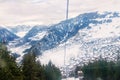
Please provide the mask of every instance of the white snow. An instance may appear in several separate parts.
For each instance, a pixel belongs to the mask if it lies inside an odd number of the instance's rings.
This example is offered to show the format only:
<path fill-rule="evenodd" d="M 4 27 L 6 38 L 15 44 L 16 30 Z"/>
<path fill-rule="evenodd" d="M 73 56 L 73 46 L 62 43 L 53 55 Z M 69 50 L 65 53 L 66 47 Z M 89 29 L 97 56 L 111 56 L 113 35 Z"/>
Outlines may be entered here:
<path fill-rule="evenodd" d="M 45 51 L 42 56 L 39 56 L 38 59 L 39 60 L 44 64 L 47 64 L 50 60 L 55 64 L 58 66 L 63 66 L 64 64 L 64 54 L 66 58 L 65 60 L 66 65 L 69 65 L 71 63 L 70 60 L 70 59 L 75 58 L 77 59 L 78 57 L 81 58 L 90 57 L 92 58 L 94 56 L 98 56 L 99 58 L 99 55 L 94 55 L 93 52 L 94 49 L 98 49 L 103 47 L 107 45 L 111 45 L 111 43 L 111 39 L 108 38 L 113 38 L 119 36 L 120 36 L 120 26 L 119 21 L 120 23 L 120 18 L 112 18 L 112 22 L 108 23 L 104 23 L 95 25 L 91 24 L 89 25 L 91 28 L 92 29 L 88 29 L 86 28 L 79 31 L 78 35 L 75 36 L 70 39 L 66 42 L 66 50 L 65 48 L 65 44 L 61 44 L 56 48 L 49 50 Z M 97 43 L 91 45 L 85 44 L 88 42 L 93 41 L 98 39 L 99 41 L 97 41 Z M 112 44 L 120 44 L 120 42 L 115 42 L 113 43 Z M 86 59 L 85 58 L 84 62 L 88 62 L 86 61 L 90 58 Z M 105 39 L 104 41 L 100 40 L 99 39 Z M 104 19 L 106 19 L 109 17 L 107 16 L 108 17 Z M 84 35 L 86 36 L 81 36 Z M 111 16 L 110 14 L 109 16 Z M 98 20 L 100 20 L 99 18 Z"/>
<path fill-rule="evenodd" d="M 119 21 L 120 23 L 120 18 L 116 18 L 112 19 L 112 22 L 110 23 L 104 23 L 96 25 L 90 24 L 89 26 L 93 27 L 92 28 L 88 30 L 89 29 L 84 29 L 81 31 L 80 32 L 88 33 L 87 34 L 86 40 L 100 38 L 105 38 L 109 37 L 118 36 L 120 35 L 120 26 Z"/>
<path fill-rule="evenodd" d="M 63 80 L 79 80 L 79 78 L 78 78 L 70 77 L 72 78 L 62 79 Z"/>
<path fill-rule="evenodd" d="M 53 63 L 54 64 L 59 67 L 63 66 L 67 66 L 69 70 L 72 70 L 72 68 L 75 68 L 75 65 L 79 65 L 79 63 L 85 63 L 85 64 L 89 62 L 94 60 L 100 56 L 100 54 L 103 54 L 104 57 L 108 57 L 108 54 L 110 54 L 114 51 L 115 51 L 114 47 L 109 47 L 107 50 L 106 46 L 113 45 L 120 45 L 120 40 L 114 41 L 114 39 L 120 36 L 120 26 L 119 21 L 120 23 L 120 19 L 119 17 L 113 18 L 108 18 L 112 15 L 110 15 L 105 18 L 99 19 L 99 18 L 95 20 L 99 20 L 97 21 L 112 19 L 112 22 L 108 23 L 96 24 L 89 24 L 89 25 L 91 28 L 90 29 L 86 28 L 83 29 L 78 32 L 75 36 L 71 38 L 65 43 L 60 44 L 59 46 L 52 49 L 48 50 L 44 52 L 43 52 L 42 56 L 38 56 L 37 59 L 38 60 L 40 60 L 42 64 L 46 64 L 51 60 Z M 20 61 L 22 58 L 23 54 L 23 50 L 24 50 L 30 47 L 29 45 L 25 44 L 25 45 L 18 47 L 12 47 L 11 50 L 12 51 L 17 53 L 21 55 L 21 57 L 19 58 L 17 58 L 17 61 Z M 46 35 L 49 33 L 43 32 L 41 33 L 39 33 L 33 37 L 29 38 L 32 40 L 40 40 L 46 33 Z M 64 56 L 65 58 L 65 65 L 64 62 Z M 108 52 L 110 53 L 106 54 L 104 53 Z M 106 48 L 102 49 L 100 49 L 104 47 Z M 72 78 L 70 78 L 70 80 L 74 79 Z M 103 14 L 102 12 L 101 14 Z M 113 50 L 111 51 L 109 50 Z"/>
<path fill-rule="evenodd" d="M 63 46 L 60 46 L 56 48 L 49 50 L 45 51 L 41 57 L 40 55 L 38 59 L 42 62 L 40 63 L 47 64 L 51 59 L 52 62 L 58 66 L 64 66 L 64 54 L 66 58 L 66 61 L 65 59 L 66 63 L 67 64 L 68 64 L 70 59 L 73 58 L 77 57 L 78 55 L 78 53 L 80 53 L 79 45 L 75 44 L 67 46 L 67 43 L 66 46 L 66 50 L 65 48 L 64 44 L 65 45 L 64 43 Z"/>
<path fill-rule="evenodd" d="M 21 38 L 25 36 L 27 32 L 25 31 L 21 32 L 23 31 L 16 33 L 17 36 L 21 37 Z"/>
<path fill-rule="evenodd" d="M 15 26 L 8 26 L 6 27 L 7 29 L 15 34 L 21 38 L 25 36 L 29 31 L 30 30 L 31 30 L 33 26 L 25 25 L 19 25 Z"/>
<path fill-rule="evenodd" d="M 29 43 L 27 43 L 21 46 L 16 47 L 16 46 L 13 45 L 17 43 L 9 43 L 8 48 L 9 48 L 9 52 L 10 50 L 12 53 L 16 53 L 21 56 L 17 58 L 16 62 L 18 62 L 19 63 L 22 59 L 24 54 L 25 54 L 27 53 L 23 53 L 23 51 L 30 48 L 31 46 L 30 47 Z"/>
<path fill-rule="evenodd" d="M 33 37 L 28 38 L 30 39 L 33 40 L 39 40 L 43 38 L 46 33 L 46 31 L 38 33 L 36 33 L 38 34 Z"/>

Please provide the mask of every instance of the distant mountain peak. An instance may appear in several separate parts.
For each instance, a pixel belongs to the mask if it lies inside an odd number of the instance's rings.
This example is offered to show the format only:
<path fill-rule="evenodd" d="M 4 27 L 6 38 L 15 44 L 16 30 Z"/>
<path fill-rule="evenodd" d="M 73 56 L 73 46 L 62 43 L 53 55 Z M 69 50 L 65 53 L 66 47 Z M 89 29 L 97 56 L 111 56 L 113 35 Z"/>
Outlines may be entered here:
<path fill-rule="evenodd" d="M 1 33 L 0 38 L 2 41 L 3 39 L 7 41 L 7 42 L 12 41 L 18 38 L 20 38 L 5 28 L 4 27 L 0 27 L 0 35 Z"/>

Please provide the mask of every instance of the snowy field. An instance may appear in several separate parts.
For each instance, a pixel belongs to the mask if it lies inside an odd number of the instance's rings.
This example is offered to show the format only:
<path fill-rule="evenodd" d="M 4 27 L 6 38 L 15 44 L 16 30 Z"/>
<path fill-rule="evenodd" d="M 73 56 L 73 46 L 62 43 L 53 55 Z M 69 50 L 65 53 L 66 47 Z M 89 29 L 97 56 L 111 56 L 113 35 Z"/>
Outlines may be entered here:
<path fill-rule="evenodd" d="M 64 80 L 80 80 L 77 78 L 68 78 L 66 79 L 61 79 Z"/>

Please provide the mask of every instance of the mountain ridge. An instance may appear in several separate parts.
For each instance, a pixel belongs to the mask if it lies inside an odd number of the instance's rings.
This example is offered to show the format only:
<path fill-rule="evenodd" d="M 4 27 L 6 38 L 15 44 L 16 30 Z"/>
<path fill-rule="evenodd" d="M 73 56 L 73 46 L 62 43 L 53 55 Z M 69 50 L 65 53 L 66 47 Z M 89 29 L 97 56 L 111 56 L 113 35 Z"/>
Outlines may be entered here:
<path fill-rule="evenodd" d="M 6 42 L 12 41 L 19 38 L 19 37 L 5 28 L 0 26 L 0 35 L 1 33 L 0 38 L 0 42 L 3 42 L 1 41 Z"/>
<path fill-rule="evenodd" d="M 40 31 L 38 29 L 38 33 L 35 28 L 35 31 L 36 33 L 26 39 L 30 39 L 29 40 L 25 40 L 25 43 L 16 47 L 15 48 L 14 46 L 12 51 L 14 51 L 20 55 L 21 55 L 17 60 L 18 62 L 22 60 L 22 56 L 27 53 L 28 50 L 28 53 L 30 49 L 34 50 L 37 55 L 37 60 L 39 60 L 44 64 L 48 63 L 50 59 L 53 63 L 54 63 L 59 66 L 64 66 L 63 62 L 64 60 L 65 46 L 66 48 L 66 62 L 67 64 L 71 64 L 73 61 L 70 60 L 73 59 L 77 62 L 74 63 L 74 65 L 81 62 L 81 64 L 90 60 L 90 59 L 94 59 L 99 54 L 101 54 L 106 57 L 108 54 L 105 55 L 105 51 L 109 50 L 109 48 L 114 49 L 120 45 L 120 28 L 119 24 L 120 20 L 120 13 L 116 12 L 105 12 L 101 13 L 97 12 L 91 12 L 89 13 L 80 14 L 78 17 L 72 18 L 66 21 L 61 21 L 60 23 L 52 25 L 45 29 L 46 30 Z M 24 38 L 20 40 L 23 42 Z M 112 53 L 109 53 L 108 51 L 108 53 L 112 55 Z M 27 51 L 23 51 L 23 49 L 25 50 Z M 16 51 L 19 50 L 20 52 Z M 111 51 L 114 52 L 114 51 L 115 50 Z M 44 32 L 46 33 L 41 33 Z"/>
<path fill-rule="evenodd" d="M 118 13 L 114 12 L 116 13 L 111 13 L 107 12 L 103 14 L 99 14 L 98 12 L 94 12 L 92 13 L 88 13 L 82 14 L 76 17 L 77 18 L 70 19 L 66 21 L 63 21 L 55 25 L 51 26 L 48 32 L 48 34 L 47 34 L 35 45 L 37 46 L 36 50 L 34 46 L 35 52 L 38 48 L 38 52 L 40 48 L 42 52 L 42 50 L 47 50 L 55 47 L 61 43 L 66 41 L 73 36 L 75 36 L 78 32 L 80 29 L 84 29 L 85 28 L 89 29 L 92 28 L 88 25 L 93 23 L 94 25 L 98 24 L 97 25 L 99 24 L 110 23 L 112 22 L 111 18 L 120 17 Z M 109 15 L 110 15 L 107 20 L 107 18 L 104 20 L 105 19 L 101 20 L 96 20 L 96 18 L 100 18 L 101 19 L 106 17 Z"/>

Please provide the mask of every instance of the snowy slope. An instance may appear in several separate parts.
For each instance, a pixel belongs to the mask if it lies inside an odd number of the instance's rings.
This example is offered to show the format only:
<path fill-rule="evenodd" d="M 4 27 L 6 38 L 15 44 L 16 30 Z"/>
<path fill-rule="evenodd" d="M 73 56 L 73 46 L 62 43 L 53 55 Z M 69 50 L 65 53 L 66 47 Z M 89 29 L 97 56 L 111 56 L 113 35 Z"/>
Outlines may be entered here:
<path fill-rule="evenodd" d="M 13 53 L 10 53 L 15 56 L 16 56 L 17 60 L 16 58 L 16 62 L 19 62 L 17 63 L 21 62 L 24 55 L 25 54 L 27 54 L 23 51 L 26 49 L 30 48 L 32 46 L 28 44 L 30 43 L 25 43 L 24 45 L 18 46 L 14 46 L 18 43 L 17 39 L 15 43 L 15 40 L 14 42 L 10 42 L 8 46 L 9 50 Z"/>
<path fill-rule="evenodd" d="M 54 63 L 59 66 L 63 66 L 64 65 L 64 61 L 65 45 L 66 45 L 66 65 L 69 65 L 71 67 L 70 65 L 72 65 L 72 66 L 84 63 L 86 63 L 91 60 L 93 60 L 97 58 L 102 54 L 102 55 L 104 58 L 108 58 L 109 60 L 113 60 L 117 57 L 113 54 L 118 50 L 120 50 L 120 19 L 119 14 L 112 13 L 105 15 L 105 13 L 100 13 L 99 17 L 101 14 L 105 16 L 103 16 L 92 19 L 95 22 L 89 22 L 87 26 L 81 29 L 79 29 L 77 33 L 73 36 L 68 39 L 66 43 L 62 43 L 57 46 L 57 47 L 47 50 L 43 52 L 42 56 L 39 56 L 38 59 L 39 60 L 43 63 L 46 64 L 50 60 Z M 77 17 L 79 19 L 77 16 L 72 22 L 77 23 L 77 22 L 75 21 Z M 87 16 L 86 16 L 86 17 L 90 18 Z M 76 27 L 75 25 L 74 27 Z M 116 15 L 118 16 L 115 16 Z"/>
<path fill-rule="evenodd" d="M 97 58 L 102 54 L 102 56 L 111 58 L 110 60 L 113 60 L 112 57 L 116 58 L 115 54 L 113 57 L 113 53 L 118 50 L 120 49 L 119 44 L 120 46 L 120 26 L 119 21 L 120 23 L 120 17 L 118 12 L 105 12 L 101 13 L 97 12 L 91 12 L 89 13 L 85 13 L 78 16 L 74 18 L 70 19 L 66 21 L 63 21 L 57 24 L 53 25 L 46 29 L 38 27 L 38 26 L 32 28 L 27 35 L 22 38 L 22 39 L 15 42 L 15 44 L 18 43 L 23 42 L 25 43 L 21 45 L 16 47 L 17 46 L 12 47 L 11 50 L 14 51 L 20 55 L 22 56 L 17 59 L 17 61 L 21 60 L 23 55 L 24 55 L 23 51 L 26 49 L 29 49 L 30 47 L 34 49 L 34 51 L 39 52 L 36 54 L 41 54 L 42 51 L 42 55 L 38 56 L 37 59 L 38 60 L 45 64 L 50 60 L 55 64 L 58 66 L 63 66 L 64 64 L 64 54 L 66 51 L 66 66 L 71 69 L 72 68 L 76 65 L 83 65 L 81 64 L 86 63 L 90 60 L 93 60 Z M 66 45 L 66 49 L 65 51 L 65 47 Z M 37 41 L 37 44 L 34 44 L 36 43 Z"/>
<path fill-rule="evenodd" d="M 10 29 L 9 30 L 15 34 L 20 37 L 24 37 L 33 26 L 21 25 L 17 25 L 19 26 L 14 26 L 10 27 L 12 26 L 6 28 Z"/>
<path fill-rule="evenodd" d="M 0 43 L 2 41 L 6 41 L 7 42 L 12 41 L 19 38 L 19 37 L 14 34 L 5 28 L 1 27 L 0 28 Z"/>
<path fill-rule="evenodd" d="M 55 25 L 52 25 L 45 36 L 38 42 L 40 44 L 35 44 L 37 45 L 33 47 L 35 50 L 36 52 L 36 50 L 40 52 L 43 51 L 51 49 L 58 46 L 58 45 L 63 43 L 67 41 L 69 39 L 77 34 L 79 30 L 81 30 L 86 29 L 90 31 L 91 29 L 92 31 L 91 26 L 93 25 L 94 27 L 94 24 L 96 29 L 100 27 L 95 25 L 99 25 L 103 24 L 102 25 L 106 23 L 107 24 L 112 23 L 112 22 L 115 18 L 119 18 L 119 13 L 115 12 L 114 13 L 110 12 L 101 13 L 95 12 L 90 12 L 92 13 L 88 13 L 82 14 L 80 15 L 75 18 L 67 20 L 68 21 L 63 21 Z M 102 29 L 109 29 L 106 27 L 104 28 Z M 105 36 L 103 35 L 102 35 L 103 37 Z M 106 32 L 105 34 L 107 34 Z M 99 35 L 99 32 L 98 33 Z"/>
<path fill-rule="evenodd" d="M 74 77 L 70 78 L 67 78 L 67 79 L 68 80 L 80 80 L 77 78 L 72 78 Z M 61 80 L 66 80 L 65 78 Z"/>
<path fill-rule="evenodd" d="M 36 26 L 32 26 L 34 27 L 23 37 L 23 39 L 25 42 L 30 41 L 36 41 L 41 39 L 44 35 L 44 33 L 45 35 L 48 29 L 48 27 L 47 26 L 37 25 Z"/>
<path fill-rule="evenodd" d="M 35 25 L 37 26 L 32 26 L 34 27 L 30 29 L 32 30 L 29 30 L 27 34 L 22 38 L 20 38 L 16 40 L 9 42 L 8 46 L 10 51 L 12 51 L 12 55 L 17 55 L 18 59 L 17 57 L 17 62 L 20 62 L 22 59 L 23 55 L 27 53 L 25 50 L 29 49 L 31 47 L 31 43 L 33 46 L 34 44 L 35 43 L 39 40 L 43 38 L 43 36 L 47 33 L 48 27 L 39 25 Z"/>

